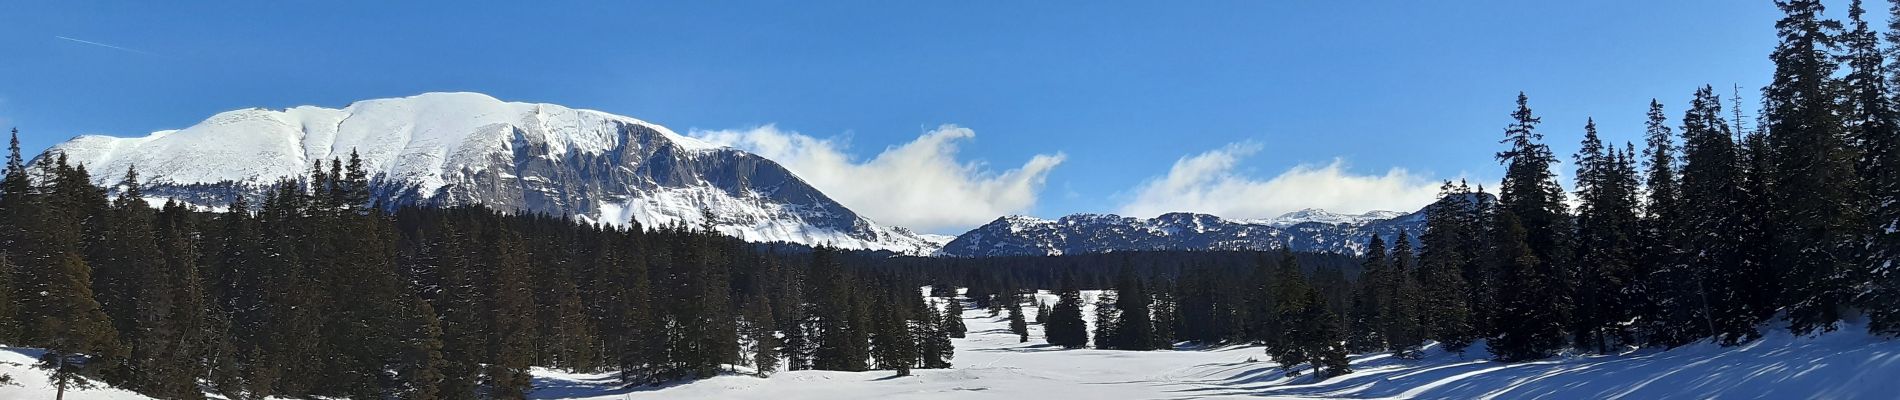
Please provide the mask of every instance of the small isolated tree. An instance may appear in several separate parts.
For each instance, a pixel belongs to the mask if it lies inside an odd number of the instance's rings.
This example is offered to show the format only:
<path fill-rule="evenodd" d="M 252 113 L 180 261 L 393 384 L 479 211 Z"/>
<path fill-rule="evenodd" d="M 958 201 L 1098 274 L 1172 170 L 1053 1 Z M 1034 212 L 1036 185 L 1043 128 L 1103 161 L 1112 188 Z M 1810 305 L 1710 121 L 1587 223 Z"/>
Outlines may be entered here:
<path fill-rule="evenodd" d="M 946 307 L 943 317 L 942 327 L 949 337 L 956 338 L 964 338 L 967 332 L 967 328 L 963 320 L 962 316 L 964 312 L 962 301 L 953 296 L 947 298 Z"/>
<path fill-rule="evenodd" d="M 1011 332 L 1019 336 L 1019 342 L 1027 342 L 1029 339 L 1029 333 L 1027 328 L 1027 324 L 1019 303 L 1012 299 L 1008 301 L 1008 313 L 1009 327 Z"/>

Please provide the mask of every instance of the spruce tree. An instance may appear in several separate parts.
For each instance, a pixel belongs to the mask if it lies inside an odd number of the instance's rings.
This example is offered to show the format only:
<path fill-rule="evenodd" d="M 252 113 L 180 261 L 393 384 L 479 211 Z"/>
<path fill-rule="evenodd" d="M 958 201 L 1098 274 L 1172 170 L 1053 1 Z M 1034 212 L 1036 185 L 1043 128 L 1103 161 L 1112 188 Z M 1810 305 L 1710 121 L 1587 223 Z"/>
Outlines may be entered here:
<path fill-rule="evenodd" d="M 1833 78 L 1837 67 L 1830 53 L 1841 27 L 1838 21 L 1822 19 L 1823 6 L 1819 0 L 1786 0 L 1776 3 L 1785 15 L 1776 25 L 1780 42 L 1770 57 L 1776 66 L 1772 83 L 1763 89 L 1764 121 L 1774 166 L 1769 183 L 1773 222 L 1775 226 L 1773 262 L 1785 287 L 1782 297 L 1791 331 L 1797 334 L 1834 330 L 1852 296 L 1851 274 L 1857 268 L 1859 184 L 1854 169 L 1855 157 L 1844 132 Z"/>
<path fill-rule="evenodd" d="M 1282 310 L 1281 320 L 1285 321 L 1285 334 L 1268 345 L 1267 351 L 1289 377 L 1301 375 L 1293 368 L 1301 364 L 1308 364 L 1318 380 L 1350 373 L 1345 342 L 1346 334 L 1340 325 L 1339 317 L 1330 311 L 1321 297 L 1306 281 L 1293 255 L 1283 247 L 1276 278 L 1282 303 L 1277 308 Z"/>
<path fill-rule="evenodd" d="M 1720 338 L 1723 344 L 1734 345 L 1760 337 L 1756 326 L 1774 313 L 1775 299 L 1770 296 L 1772 281 L 1764 261 L 1748 256 L 1748 238 L 1754 229 L 1743 212 L 1749 207 L 1741 155 L 1720 109 L 1720 99 L 1706 86 L 1697 90 L 1691 109 L 1683 118 L 1683 162 L 1682 191 L 1685 247 L 1699 250 L 1689 258 L 1690 274 L 1682 286 L 1695 291 L 1676 290 L 1672 293 L 1695 294 L 1693 298 L 1675 299 L 1668 304 L 1699 307 L 1704 320 L 1693 322 L 1709 326 L 1705 330 Z"/>
<path fill-rule="evenodd" d="M 1149 350 L 1165 348 L 1167 344 L 1157 340 L 1156 329 L 1151 313 L 1152 298 L 1140 278 L 1136 276 L 1132 269 L 1124 266 L 1120 274 L 1116 288 L 1115 308 L 1119 309 L 1118 318 L 1113 324 L 1118 330 L 1114 336 L 1117 343 L 1108 344 L 1109 347 L 1126 350 Z"/>
<path fill-rule="evenodd" d="M 1539 121 L 1528 106 L 1526 96 L 1520 93 L 1517 99 L 1517 109 L 1512 114 L 1514 121 L 1506 130 L 1507 150 L 1496 155 L 1507 167 L 1498 205 L 1498 237 L 1493 240 L 1500 284 L 1497 290 L 1498 311 L 1493 317 L 1494 338 L 1488 344 L 1494 354 L 1502 360 L 1513 361 L 1546 357 L 1561 348 L 1570 313 L 1569 262 L 1570 218 L 1563 203 L 1564 194 L 1551 169 L 1556 160 L 1534 128 Z"/>
<path fill-rule="evenodd" d="M 1026 343 L 1029 339 L 1029 334 L 1026 321 L 1022 311 L 1019 302 L 1014 299 L 1014 296 L 1005 296 L 1005 299 L 995 302 L 1001 304 L 1005 304 L 1008 310 L 1008 325 L 1011 332 L 1019 337 L 1019 343 Z"/>
<path fill-rule="evenodd" d="M 1454 186 L 1448 181 L 1441 186 L 1439 200 L 1427 207 L 1425 231 L 1420 239 L 1422 245 L 1419 268 L 1416 274 L 1421 287 L 1419 312 L 1425 338 L 1440 342 L 1445 350 L 1460 352 L 1474 340 L 1466 285 L 1461 268 L 1473 257 L 1461 248 L 1462 242 L 1475 239 L 1475 222 L 1465 218 L 1475 205 L 1471 203 L 1469 188 L 1462 185 Z"/>
<path fill-rule="evenodd" d="M 964 338 L 968 330 L 963 320 L 964 307 L 961 300 L 954 296 L 950 297 L 946 297 L 946 302 L 943 323 L 943 329 L 951 338 Z"/>
<path fill-rule="evenodd" d="M 1387 343 L 1384 336 L 1387 330 L 1381 323 L 1381 303 L 1391 281 L 1387 263 L 1389 261 L 1383 239 L 1375 235 L 1370 238 L 1364 255 L 1363 272 L 1359 280 L 1353 286 L 1351 306 L 1346 318 L 1347 344 L 1349 350 L 1355 352 L 1371 352 L 1385 350 Z"/>
<path fill-rule="evenodd" d="M 1062 280 L 1061 288 L 1058 292 L 1058 301 L 1050 310 L 1049 319 L 1043 322 L 1045 337 L 1048 343 L 1070 349 L 1086 347 L 1089 340 L 1089 334 L 1082 316 L 1082 299 L 1072 276 L 1065 275 Z"/>
<path fill-rule="evenodd" d="M 1417 358 L 1424 343 L 1424 333 L 1420 325 L 1419 306 L 1420 289 L 1414 271 L 1414 255 L 1409 235 L 1402 230 L 1395 241 L 1385 285 L 1382 294 L 1383 299 L 1380 303 L 1380 324 L 1383 331 L 1381 336 L 1387 341 L 1386 348 L 1400 358 Z"/>
<path fill-rule="evenodd" d="M 888 295 L 878 297 L 872 307 L 878 312 L 871 341 L 874 356 L 878 369 L 893 370 L 898 377 L 911 376 L 911 370 L 919 358 L 917 343 L 918 338 L 914 337 L 909 323 L 912 318 L 908 315 L 907 308 L 896 305 L 899 300 L 893 299 Z"/>
<path fill-rule="evenodd" d="M 1118 324 L 1121 312 L 1116 307 L 1117 301 L 1113 292 L 1102 292 L 1095 301 L 1094 318 L 1095 323 L 1092 339 L 1095 348 L 1102 349 L 1109 349 L 1116 348 L 1115 344 L 1120 342 L 1119 335 L 1120 328 Z"/>
<path fill-rule="evenodd" d="M 1871 287 L 1860 303 L 1869 315 L 1869 330 L 1878 334 L 1900 336 L 1900 266 L 1900 234 L 1900 129 L 1890 124 L 1900 115 L 1889 115 L 1888 119 L 1861 124 L 1856 140 L 1860 156 L 1858 166 L 1869 207 L 1866 228 L 1870 236 L 1866 242 L 1870 250 L 1865 261 L 1866 277 Z M 1885 38 L 1889 51 L 1900 52 L 1900 4 L 1890 8 L 1889 23 Z M 1900 84 L 1900 56 L 1887 60 L 1885 84 L 1880 90 L 1892 92 L 1891 87 Z M 1886 112 L 1899 114 L 1900 92 L 1894 92 L 1885 100 Z M 1867 89 L 1857 89 L 1857 93 L 1873 92 Z"/>
<path fill-rule="evenodd" d="M 741 333 L 751 349 L 749 356 L 757 373 L 762 376 L 768 376 L 777 370 L 779 361 L 779 354 L 777 350 L 780 344 L 775 331 L 770 313 L 771 305 L 763 290 L 758 290 L 746 304 Z"/>
<path fill-rule="evenodd" d="M 1601 353 L 1608 353 L 1612 344 L 1629 342 L 1630 336 L 1622 327 L 1636 315 L 1627 300 L 1636 275 L 1639 227 L 1637 181 L 1632 155 L 1620 152 L 1612 146 L 1605 146 L 1597 134 L 1595 125 L 1592 120 L 1585 126 L 1585 138 L 1575 158 L 1577 167 L 1576 194 L 1579 201 L 1575 247 L 1577 263 L 1576 304 L 1571 326 L 1571 335 L 1574 345 L 1580 348 L 1594 347 Z"/>
<path fill-rule="evenodd" d="M 496 238 L 486 259 L 493 260 L 495 273 L 489 294 L 493 308 L 488 339 L 490 361 L 483 374 L 491 396 L 502 398 L 523 398 L 533 388 L 529 370 L 533 358 L 533 342 L 536 335 L 532 319 L 534 302 L 529 282 L 532 273 L 522 244 L 525 240 L 519 233 L 508 231 Z"/>
<path fill-rule="evenodd" d="M 954 348 L 949 334 L 944 328 L 944 323 L 950 319 L 947 315 L 939 313 L 934 305 L 924 301 L 911 301 L 916 310 L 912 313 L 911 335 L 917 342 L 917 356 L 916 367 L 926 369 L 942 369 L 951 367 L 950 361 L 954 356 Z M 954 302 L 954 295 L 950 297 Z"/>

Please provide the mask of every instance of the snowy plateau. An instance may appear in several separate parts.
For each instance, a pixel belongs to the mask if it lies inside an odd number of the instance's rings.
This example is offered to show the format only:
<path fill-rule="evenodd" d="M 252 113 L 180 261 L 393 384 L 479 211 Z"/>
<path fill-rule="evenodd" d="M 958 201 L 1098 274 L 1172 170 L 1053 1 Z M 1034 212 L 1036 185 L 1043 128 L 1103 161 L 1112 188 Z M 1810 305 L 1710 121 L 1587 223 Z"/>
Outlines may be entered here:
<path fill-rule="evenodd" d="M 1900 388 L 1900 342 L 1869 336 L 1862 327 L 1850 324 L 1835 332 L 1812 337 L 1794 337 L 1778 326 L 1764 326 L 1765 337 L 1742 346 L 1725 348 L 1705 342 L 1667 350 L 1647 349 L 1613 355 L 1567 355 L 1520 364 L 1489 361 L 1481 342 L 1461 353 L 1446 352 L 1432 344 L 1420 360 L 1401 360 L 1383 354 L 1351 356 L 1353 373 L 1315 383 L 1309 375 L 1290 379 L 1255 345 L 1140 352 L 1090 349 L 1065 350 L 1043 343 L 1040 324 L 1030 324 L 1031 341 L 1022 344 L 1008 331 L 1007 320 L 974 308 L 962 314 L 971 334 L 966 338 L 953 340 L 956 350 L 952 369 L 916 370 L 913 377 L 893 377 L 891 372 L 789 371 L 761 379 L 736 366 L 737 372 L 714 378 L 659 387 L 620 388 L 612 373 L 578 374 L 536 368 L 534 399 L 767 399 L 774 400 L 995 398 L 1000 399 L 1301 399 L 1322 398 L 1393 399 L 1894 399 Z M 12 376 L 16 384 L 0 387 L 0 399 L 50 399 L 53 392 L 43 371 L 31 367 L 39 353 L 32 349 L 0 348 L 0 372 Z M 135 393 L 111 387 L 66 393 L 73 400 L 147 399 Z M 1084 319 L 1092 328 L 1092 304 L 1101 291 L 1084 291 Z M 1039 300 L 1054 304 L 1057 296 L 1043 292 Z"/>
<path fill-rule="evenodd" d="M 372 180 L 376 198 L 386 204 L 445 206 L 479 204 L 502 210 L 568 215 L 583 222 L 708 225 L 723 233 L 757 243 L 777 241 L 923 255 L 933 253 L 945 239 L 919 235 L 901 227 L 884 226 L 854 213 L 774 162 L 747 152 L 704 142 L 634 118 L 550 104 L 506 102 L 479 93 L 428 93 L 409 97 L 359 101 L 341 109 L 305 106 L 282 110 L 246 109 L 220 113 L 186 129 L 160 131 L 138 138 L 87 135 L 53 146 L 46 154 L 61 153 L 89 169 L 98 185 L 117 184 L 128 167 L 136 166 L 149 195 L 210 207 L 226 204 L 233 193 L 256 194 L 272 183 L 307 172 L 312 164 L 359 154 Z"/>

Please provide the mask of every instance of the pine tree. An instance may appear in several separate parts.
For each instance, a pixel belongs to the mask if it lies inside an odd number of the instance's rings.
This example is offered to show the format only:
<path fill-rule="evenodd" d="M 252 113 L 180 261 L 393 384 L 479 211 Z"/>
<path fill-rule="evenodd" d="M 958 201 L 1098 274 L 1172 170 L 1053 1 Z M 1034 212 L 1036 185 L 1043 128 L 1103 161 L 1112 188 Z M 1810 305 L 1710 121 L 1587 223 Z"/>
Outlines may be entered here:
<path fill-rule="evenodd" d="M 1120 328 L 1118 324 L 1121 312 L 1116 307 L 1117 301 L 1113 292 L 1104 292 L 1098 295 L 1095 303 L 1094 328 L 1092 339 L 1095 347 L 1099 349 L 1107 349 L 1116 348 L 1115 344 L 1120 342 L 1119 335 Z"/>
<path fill-rule="evenodd" d="M 1021 309 L 1021 305 L 1010 296 L 1006 296 L 1006 301 L 997 301 L 997 303 L 1002 303 L 1007 305 L 1008 311 L 1008 323 L 1011 333 L 1019 336 L 1019 343 L 1027 343 L 1029 339 L 1029 333 L 1027 327 L 1027 323 Z"/>
<path fill-rule="evenodd" d="M 1867 195 L 1866 203 L 1870 206 L 1866 229 L 1871 236 L 1867 241 L 1870 250 L 1865 263 L 1866 277 L 1871 287 L 1860 303 L 1869 313 L 1869 330 L 1878 334 L 1900 337 L 1900 266 L 1900 233 L 1900 129 L 1890 125 L 1899 116 L 1890 115 L 1885 119 L 1877 119 L 1880 123 L 1863 124 L 1858 131 L 1857 143 L 1860 155 L 1857 166 Z M 1889 92 L 1893 86 L 1900 85 L 1900 4 L 1890 7 L 1889 24 L 1885 38 L 1889 50 L 1896 54 L 1887 60 L 1885 86 L 1878 89 Z M 1885 101 L 1885 112 L 1900 114 L 1900 92 L 1894 92 Z M 1857 89 L 1857 93 L 1874 92 L 1867 89 Z M 1870 107 L 1874 111 L 1883 111 L 1880 107 Z"/>
<path fill-rule="evenodd" d="M 1150 278 L 1152 298 L 1151 309 L 1154 331 L 1151 343 L 1158 349 L 1172 349 L 1176 342 L 1176 335 L 1178 323 L 1177 303 L 1171 281 L 1163 277 Z"/>
<path fill-rule="evenodd" d="M 1382 294 L 1383 299 L 1380 303 L 1380 324 L 1383 330 L 1382 335 L 1387 341 L 1386 349 L 1401 358 L 1417 358 L 1424 343 L 1424 333 L 1420 325 L 1419 306 L 1420 289 L 1415 275 L 1411 240 L 1406 232 L 1401 231 L 1395 241 L 1385 285 Z"/>
<path fill-rule="evenodd" d="M 1706 86 L 1697 90 L 1691 110 L 1683 117 L 1684 159 L 1682 182 L 1683 191 L 1685 247 L 1699 250 L 1689 258 L 1688 274 L 1677 283 L 1694 291 L 1679 290 L 1672 292 L 1685 297 L 1667 303 L 1698 308 L 1704 320 L 1694 322 L 1729 346 L 1760 337 L 1756 326 L 1774 313 L 1774 298 L 1764 294 L 1771 293 L 1772 279 L 1763 260 L 1747 256 L 1747 239 L 1753 231 L 1744 212 L 1749 206 L 1741 154 L 1720 112 L 1720 99 Z"/>
<path fill-rule="evenodd" d="M 1115 336 L 1116 343 L 1110 343 L 1107 347 L 1126 350 L 1149 350 L 1165 348 L 1167 344 L 1157 340 L 1156 328 L 1151 313 L 1152 298 L 1142 282 L 1128 266 L 1123 267 L 1116 288 L 1115 308 L 1119 309 L 1118 318 L 1113 324 L 1117 330 Z"/>
<path fill-rule="evenodd" d="M 1543 136 L 1534 131 L 1539 120 L 1527 105 L 1527 97 L 1520 93 L 1513 116 L 1515 122 L 1508 127 L 1503 142 L 1510 147 L 1496 156 L 1507 165 L 1497 213 L 1499 237 L 1492 240 L 1501 284 L 1497 289 L 1498 312 L 1493 317 L 1494 339 L 1487 343 L 1499 360 L 1514 361 L 1546 357 L 1562 346 L 1569 315 L 1569 289 L 1562 284 L 1569 282 L 1569 219 L 1563 203 L 1563 190 L 1556 182 L 1551 167 L 1556 161 L 1548 147 L 1539 142 Z"/>
<path fill-rule="evenodd" d="M 447 362 L 443 353 L 443 330 L 434 308 L 420 298 L 412 295 L 407 297 L 404 308 L 407 314 L 398 332 L 405 337 L 405 347 L 396 366 L 396 377 L 398 381 L 394 390 L 396 398 L 408 400 L 430 400 L 452 398 L 444 395 L 442 386 L 446 379 L 443 370 Z"/>
<path fill-rule="evenodd" d="M 1416 274 L 1422 290 L 1420 296 L 1420 314 L 1425 338 L 1440 342 L 1446 350 L 1460 352 L 1474 340 L 1467 286 L 1461 268 L 1474 257 L 1461 248 L 1463 241 L 1476 241 L 1476 222 L 1466 218 L 1474 206 L 1469 188 L 1463 185 L 1454 186 L 1448 181 L 1441 186 L 1440 199 L 1427 207 L 1425 231 L 1420 239 L 1422 245 L 1419 268 Z"/>
<path fill-rule="evenodd" d="M 1600 353 L 1608 353 L 1612 344 L 1629 342 L 1630 336 L 1622 327 L 1636 315 L 1626 300 L 1634 279 L 1639 229 L 1637 180 L 1633 156 L 1604 145 L 1597 134 L 1595 125 L 1592 120 L 1585 126 L 1585 138 L 1575 158 L 1577 167 L 1576 192 L 1579 201 L 1576 236 L 1577 281 L 1576 304 L 1571 326 L 1572 342 L 1579 348 L 1595 347 Z M 1652 110 L 1660 109 L 1652 101 Z"/>
<path fill-rule="evenodd" d="M 1048 343 L 1070 349 L 1086 347 L 1089 339 L 1086 325 L 1082 317 L 1082 301 L 1080 293 L 1075 285 L 1073 277 L 1064 275 L 1058 295 L 1059 300 L 1051 309 L 1048 320 L 1043 322 L 1045 337 Z"/>
<path fill-rule="evenodd" d="M 954 296 L 946 297 L 946 302 L 943 323 L 943 328 L 950 338 L 964 338 L 967 333 L 967 328 L 963 320 L 964 307 L 961 300 Z"/>
<path fill-rule="evenodd" d="M 1285 323 L 1285 334 L 1268 345 L 1269 355 L 1279 364 L 1288 376 L 1297 376 L 1301 374 L 1292 368 L 1300 364 L 1308 364 L 1318 380 L 1350 373 L 1344 332 L 1337 315 L 1331 312 L 1317 291 L 1307 284 L 1293 255 L 1282 246 L 1281 258 L 1275 280 L 1279 282 L 1278 292 L 1283 293 L 1282 302 L 1277 308 L 1282 310 L 1281 318 Z"/>
<path fill-rule="evenodd" d="M 905 308 L 892 303 L 898 302 L 889 295 L 879 296 L 872 307 L 878 311 L 875 330 L 871 338 L 873 353 L 879 369 L 894 370 L 899 377 L 911 376 L 911 369 L 919 358 L 917 346 L 917 338 L 913 336 L 909 323 L 911 319 Z"/>
<path fill-rule="evenodd" d="M 950 316 L 939 313 L 932 304 L 922 301 L 912 301 L 913 306 L 917 309 L 913 313 L 911 336 L 917 341 L 917 367 L 925 369 L 942 369 L 951 367 L 950 361 L 954 356 L 954 348 L 947 331 L 943 328 L 944 322 L 949 320 Z"/>
<path fill-rule="evenodd" d="M 1388 259 L 1384 240 L 1375 234 L 1369 241 L 1364 255 L 1363 272 L 1359 280 L 1353 287 L 1350 311 L 1348 312 L 1346 329 L 1348 333 L 1347 346 L 1351 352 L 1371 352 L 1385 350 L 1387 343 L 1383 334 L 1388 330 L 1381 324 L 1382 296 L 1390 285 L 1390 272 L 1387 265 Z"/>
<path fill-rule="evenodd" d="M 1856 157 L 1846 143 L 1832 78 L 1837 68 L 1830 54 L 1841 26 L 1839 22 L 1820 19 L 1823 7 L 1819 0 L 1786 0 L 1776 3 L 1785 15 L 1776 25 L 1780 42 L 1771 56 L 1776 65 L 1773 82 L 1763 89 L 1764 116 L 1774 165 L 1770 181 L 1770 201 L 1776 233 L 1773 260 L 1786 287 L 1782 299 L 1792 332 L 1799 334 L 1833 330 L 1851 297 L 1851 274 L 1856 269 L 1859 210 L 1856 193 L 1860 190 L 1854 168 Z"/>
<path fill-rule="evenodd" d="M 757 373 L 762 376 L 768 376 L 777 370 L 779 361 L 778 342 L 770 313 L 771 305 L 763 290 L 755 290 L 752 299 L 746 303 L 741 333 L 751 349 L 749 356 Z"/>
<path fill-rule="evenodd" d="M 484 258 L 494 261 L 495 273 L 490 294 L 493 310 L 488 341 L 491 361 L 484 372 L 491 396 L 501 398 L 523 398 L 533 388 L 529 371 L 530 364 L 535 357 L 533 353 L 533 341 L 536 336 L 532 319 L 534 302 L 529 283 L 531 268 L 521 245 L 525 240 L 518 232 L 505 232 L 493 242 L 492 252 Z"/>

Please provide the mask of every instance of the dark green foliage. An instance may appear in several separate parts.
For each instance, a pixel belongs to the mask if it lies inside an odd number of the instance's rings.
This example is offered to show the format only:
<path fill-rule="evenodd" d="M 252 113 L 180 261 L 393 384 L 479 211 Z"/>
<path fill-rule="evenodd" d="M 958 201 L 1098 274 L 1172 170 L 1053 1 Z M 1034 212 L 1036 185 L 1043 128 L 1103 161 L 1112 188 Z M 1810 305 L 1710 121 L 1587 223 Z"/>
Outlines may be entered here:
<path fill-rule="evenodd" d="M 1095 303 L 1094 316 L 1095 325 L 1092 340 L 1095 348 L 1104 349 L 1114 348 L 1121 342 L 1119 320 L 1121 312 L 1116 307 L 1116 295 L 1111 292 L 1105 292 L 1097 296 Z"/>
<path fill-rule="evenodd" d="M 1525 95 L 1520 94 L 1503 142 L 1509 147 L 1496 155 L 1507 167 L 1494 217 L 1491 258 L 1499 284 L 1496 288 L 1496 312 L 1491 315 L 1493 331 L 1488 346 L 1499 360 L 1513 361 L 1541 358 L 1555 353 L 1565 342 L 1565 331 L 1570 320 L 1571 292 L 1571 220 L 1563 203 L 1564 195 L 1550 168 L 1557 162 L 1534 128 L 1540 120 L 1532 114 Z"/>
<path fill-rule="evenodd" d="M 1112 341 L 1107 343 L 1098 342 L 1097 346 L 1101 347 L 1125 350 L 1150 350 L 1168 348 L 1169 344 L 1157 335 L 1151 308 L 1153 300 L 1145 285 L 1132 269 L 1124 267 L 1116 286 L 1113 308 L 1117 309 L 1116 318 L 1111 324 L 1115 328 Z"/>
<path fill-rule="evenodd" d="M 1280 320 L 1284 321 L 1284 334 L 1269 343 L 1267 352 L 1280 365 L 1289 377 L 1301 375 L 1294 368 L 1301 364 L 1308 364 L 1318 380 L 1350 373 L 1346 356 L 1345 335 L 1338 317 L 1324 303 L 1319 293 L 1306 283 L 1305 277 L 1300 273 L 1298 263 L 1291 254 L 1283 251 L 1274 279 L 1280 283 L 1276 287 L 1282 301 L 1276 308 L 1280 310 Z"/>
<path fill-rule="evenodd" d="M 1577 168 L 1576 189 L 1579 205 L 1576 221 L 1576 248 L 1575 312 L 1570 328 L 1573 344 L 1579 348 L 1594 348 L 1600 353 L 1610 353 L 1613 346 L 1632 342 L 1633 336 L 1625 324 L 1637 315 L 1630 293 L 1637 277 L 1636 269 L 1640 231 L 1638 211 L 1640 194 L 1634 154 L 1605 145 L 1597 135 L 1595 123 L 1591 121 L 1586 126 L 1582 145 L 1575 157 Z M 1652 110 L 1660 111 L 1656 104 L 1652 103 Z"/>
<path fill-rule="evenodd" d="M 1021 306 L 1013 295 L 1006 297 L 1006 300 L 996 302 L 1002 304 L 1008 309 L 1008 323 L 1011 333 L 1019 336 L 1019 342 L 1024 343 L 1028 342 L 1029 338 L 1029 333 L 1027 327 L 1027 323 L 1021 310 Z"/>
<path fill-rule="evenodd" d="M 1391 257 L 1390 268 L 1381 284 L 1379 308 L 1379 323 L 1386 341 L 1386 349 L 1401 358 L 1417 358 L 1424 343 L 1424 332 L 1420 322 L 1419 307 L 1421 292 L 1416 275 L 1414 257 L 1410 238 L 1402 231 L 1395 242 Z"/>
<path fill-rule="evenodd" d="M 1819 0 L 1784 0 L 1776 3 L 1786 15 L 1776 25 L 1780 42 L 1770 57 L 1776 66 L 1772 83 L 1763 89 L 1763 119 L 1773 167 L 1769 174 L 1771 218 L 1774 227 L 1772 261 L 1785 288 L 1781 293 L 1791 331 L 1800 334 L 1834 330 L 1851 299 L 1853 271 L 1858 268 L 1859 226 L 1862 211 L 1857 196 L 1859 187 L 1854 165 L 1857 158 L 1847 140 L 1833 77 L 1837 68 L 1831 52 L 1841 27 L 1840 22 L 1822 19 L 1823 6 Z"/>
<path fill-rule="evenodd" d="M 1441 188 L 1439 199 L 1428 208 L 1425 234 L 1421 235 L 1422 248 L 1417 275 L 1421 288 L 1419 308 L 1421 323 L 1425 338 L 1440 342 L 1447 351 L 1461 351 L 1474 339 L 1468 285 L 1464 278 L 1463 268 L 1478 257 L 1472 251 L 1479 240 L 1477 236 L 1479 227 L 1470 189 L 1462 183 L 1454 187 L 1448 180 Z"/>
<path fill-rule="evenodd" d="M 963 302 L 955 296 L 944 297 L 946 303 L 945 307 L 943 323 L 943 329 L 949 337 L 956 338 L 965 338 L 967 329 L 962 316 L 964 312 Z"/>
<path fill-rule="evenodd" d="M 1065 278 L 1064 283 L 1057 293 L 1059 300 L 1051 309 L 1048 320 L 1043 321 L 1045 338 L 1048 343 L 1070 349 L 1086 347 L 1089 341 L 1089 334 L 1082 316 L 1082 300 L 1080 292 L 1072 278 Z"/>

